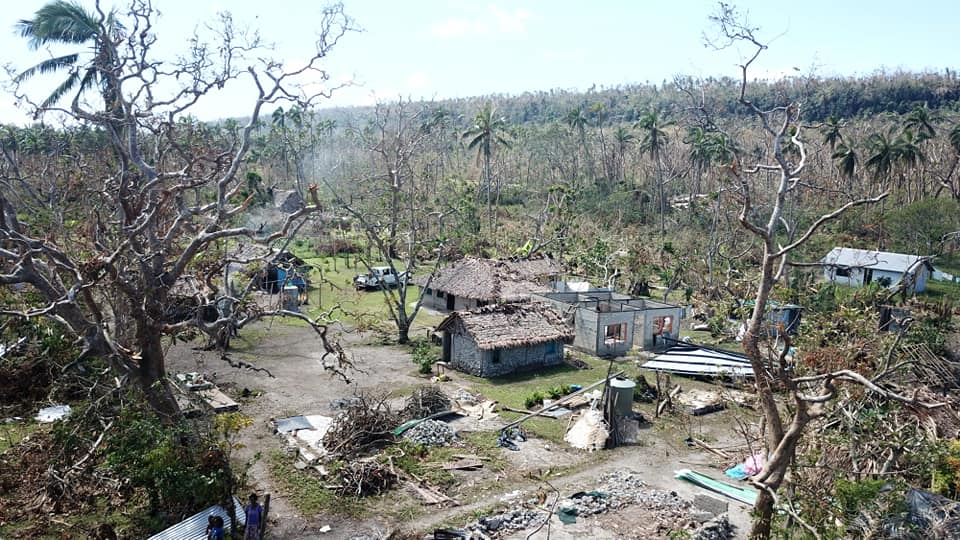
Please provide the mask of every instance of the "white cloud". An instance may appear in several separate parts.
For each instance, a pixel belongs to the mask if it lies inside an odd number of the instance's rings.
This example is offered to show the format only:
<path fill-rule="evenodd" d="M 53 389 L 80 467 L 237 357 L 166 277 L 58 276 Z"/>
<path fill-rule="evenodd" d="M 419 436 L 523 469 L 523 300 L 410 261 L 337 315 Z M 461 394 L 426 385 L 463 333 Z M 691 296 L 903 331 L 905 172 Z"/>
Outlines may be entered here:
<path fill-rule="evenodd" d="M 489 5 L 488 10 L 493 16 L 496 22 L 498 32 L 504 34 L 524 34 L 526 31 L 526 20 L 530 18 L 530 14 L 525 8 L 517 8 L 511 11 L 505 11 L 494 5 Z"/>
<path fill-rule="evenodd" d="M 452 39 L 487 35 L 491 34 L 508 35 L 521 35 L 526 33 L 526 23 L 530 16 L 530 12 L 523 8 L 503 9 L 493 4 L 487 6 L 487 13 L 482 15 L 480 20 L 470 20 L 458 17 L 452 17 L 430 26 L 429 32 L 431 36 L 443 39 Z"/>
<path fill-rule="evenodd" d="M 413 73 L 407 78 L 406 83 L 407 89 L 411 91 L 422 91 L 428 89 L 432 83 L 429 78 L 423 71 L 418 71 Z"/>

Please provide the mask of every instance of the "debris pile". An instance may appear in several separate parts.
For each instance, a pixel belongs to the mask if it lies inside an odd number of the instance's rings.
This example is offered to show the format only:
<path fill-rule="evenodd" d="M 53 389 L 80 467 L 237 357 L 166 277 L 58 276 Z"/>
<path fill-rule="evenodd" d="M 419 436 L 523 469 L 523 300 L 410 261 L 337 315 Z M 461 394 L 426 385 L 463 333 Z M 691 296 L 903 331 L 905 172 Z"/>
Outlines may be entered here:
<path fill-rule="evenodd" d="M 733 537 L 733 527 L 730 523 L 726 513 L 716 517 L 707 522 L 692 535 L 692 540 L 727 540 Z"/>
<path fill-rule="evenodd" d="M 509 449 L 509 450 L 518 451 L 520 450 L 518 442 L 525 442 L 527 439 L 525 432 L 518 427 L 512 427 L 502 431 L 498 437 L 497 446 Z"/>
<path fill-rule="evenodd" d="M 601 412 L 596 410 L 589 410 L 582 414 L 565 436 L 564 439 L 575 448 L 593 451 L 603 449 L 609 433 Z"/>
<path fill-rule="evenodd" d="M 658 510 L 658 515 L 662 512 L 667 512 L 679 521 L 685 518 L 690 507 L 690 503 L 679 496 L 676 492 L 659 490 L 650 488 L 642 481 L 638 473 L 626 471 L 614 471 L 603 474 L 600 478 L 600 484 L 598 491 L 607 494 L 610 508 L 617 509 L 634 504 Z"/>
<path fill-rule="evenodd" d="M 432 385 L 424 385 L 416 388 L 410 397 L 408 397 L 403 408 L 400 413 L 403 418 L 408 419 L 415 419 L 424 418 L 434 414 L 449 410 L 451 407 L 451 400 L 443 391 L 440 387 Z"/>
<path fill-rule="evenodd" d="M 548 514 L 541 510 L 522 508 L 515 508 L 503 512 L 480 517 L 477 521 L 468 524 L 465 529 L 471 533 L 469 538 L 485 540 L 509 531 L 516 531 L 539 526 L 548 519 Z"/>
<path fill-rule="evenodd" d="M 405 432 L 403 437 L 413 443 L 428 446 L 445 446 L 451 443 L 456 437 L 454 430 L 449 425 L 444 422 L 435 420 L 425 420 Z"/>
<path fill-rule="evenodd" d="M 565 523 L 574 523 L 577 516 L 588 516 L 602 513 L 610 510 L 610 502 L 607 495 L 601 492 L 594 491 L 592 492 L 580 492 L 559 501 L 557 505 L 557 513 L 560 520 Z"/>
<path fill-rule="evenodd" d="M 397 414 L 390 410 L 385 396 L 378 397 L 359 394 L 357 402 L 351 404 L 334 419 L 323 438 L 322 445 L 330 455 L 355 456 L 393 439 L 392 431 L 400 422 Z"/>
<path fill-rule="evenodd" d="M 373 461 L 355 461 L 346 464 L 338 471 L 339 485 L 336 490 L 339 495 L 346 496 L 363 497 L 382 494 L 390 489 L 398 480 L 397 474 L 385 466 Z"/>

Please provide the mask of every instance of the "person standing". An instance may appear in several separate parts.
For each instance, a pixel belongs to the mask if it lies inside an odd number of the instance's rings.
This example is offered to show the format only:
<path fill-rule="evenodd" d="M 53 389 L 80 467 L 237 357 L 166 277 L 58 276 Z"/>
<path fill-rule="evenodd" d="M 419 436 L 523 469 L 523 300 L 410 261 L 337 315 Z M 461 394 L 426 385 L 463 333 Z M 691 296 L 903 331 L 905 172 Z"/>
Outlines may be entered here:
<path fill-rule="evenodd" d="M 260 540 L 260 531 L 263 513 L 263 508 L 258 502 L 258 498 L 256 494 L 252 493 L 249 498 L 249 503 L 244 507 L 246 522 L 246 526 L 244 540 Z"/>

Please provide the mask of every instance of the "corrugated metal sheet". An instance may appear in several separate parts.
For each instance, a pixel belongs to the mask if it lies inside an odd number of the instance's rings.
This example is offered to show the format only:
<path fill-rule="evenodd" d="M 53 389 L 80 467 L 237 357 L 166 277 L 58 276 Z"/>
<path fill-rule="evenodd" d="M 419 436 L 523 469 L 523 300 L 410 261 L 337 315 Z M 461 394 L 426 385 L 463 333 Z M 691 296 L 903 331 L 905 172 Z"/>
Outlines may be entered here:
<path fill-rule="evenodd" d="M 206 540 L 206 531 L 209 515 L 217 515 L 223 518 L 225 531 L 229 531 L 231 521 L 228 515 L 228 511 L 219 505 L 214 505 L 151 537 L 147 540 Z M 234 496 L 234 503 L 237 508 L 237 520 L 240 526 L 245 524 L 245 517 L 242 503 Z"/>
<path fill-rule="evenodd" d="M 712 376 L 754 377 L 754 373 L 749 361 L 746 357 L 738 354 L 700 347 L 687 345 L 677 345 L 647 362 L 641 368 L 667 372 L 684 375 Z"/>
<path fill-rule="evenodd" d="M 820 261 L 825 265 L 849 268 L 871 268 L 881 270 L 885 270 L 903 273 L 915 265 L 921 257 L 914 255 L 849 248 L 835 247 Z"/>

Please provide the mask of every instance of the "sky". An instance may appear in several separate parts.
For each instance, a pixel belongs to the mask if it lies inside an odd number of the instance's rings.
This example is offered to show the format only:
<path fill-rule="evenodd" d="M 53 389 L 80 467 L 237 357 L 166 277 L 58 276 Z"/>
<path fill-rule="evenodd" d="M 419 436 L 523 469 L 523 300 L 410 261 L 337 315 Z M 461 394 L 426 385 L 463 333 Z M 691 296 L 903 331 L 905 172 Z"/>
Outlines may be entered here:
<path fill-rule="evenodd" d="M 716 11 L 717 2 L 705 0 L 490 0 L 344 0 L 345 11 L 362 31 L 348 33 L 323 65 L 335 82 L 350 82 L 323 106 L 369 105 L 376 100 L 456 98 L 496 93 L 513 94 L 550 89 L 583 90 L 635 83 L 660 83 L 676 76 L 739 76 L 737 65 L 747 49 L 718 51 L 704 46 L 704 33 L 712 30 L 707 16 Z M 767 78 L 813 74 L 824 76 L 868 75 L 878 70 L 937 71 L 960 68 L 960 33 L 955 32 L 960 3 L 953 0 L 807 0 L 797 3 L 752 0 L 736 3 L 763 37 L 772 41 L 751 76 Z M 291 65 L 310 56 L 322 2 L 303 0 L 153 0 L 162 15 L 156 25 L 158 57 L 173 57 L 184 51 L 191 31 L 213 20 L 218 11 L 229 10 L 237 23 L 257 30 L 273 49 L 265 54 Z M 30 18 L 44 2 L 37 0 L 6 2 L 0 18 L 0 62 L 15 73 L 66 49 L 30 51 L 13 26 L 19 19 Z M 249 79 L 201 101 L 192 114 L 205 120 L 248 115 L 251 99 Z M 0 94 L 0 122 L 24 123 L 30 121 L 7 91 Z M 50 74 L 31 82 L 27 92 L 41 100 L 64 76 Z M 94 0 L 78 0 L 91 8 Z M 114 0 L 101 0 L 106 7 Z M 10 76 L 2 76 L 6 87 Z"/>

